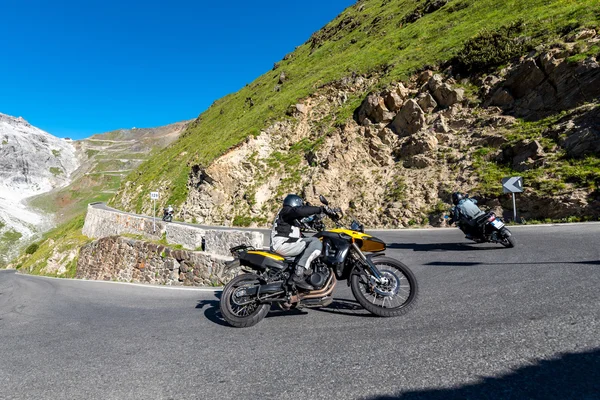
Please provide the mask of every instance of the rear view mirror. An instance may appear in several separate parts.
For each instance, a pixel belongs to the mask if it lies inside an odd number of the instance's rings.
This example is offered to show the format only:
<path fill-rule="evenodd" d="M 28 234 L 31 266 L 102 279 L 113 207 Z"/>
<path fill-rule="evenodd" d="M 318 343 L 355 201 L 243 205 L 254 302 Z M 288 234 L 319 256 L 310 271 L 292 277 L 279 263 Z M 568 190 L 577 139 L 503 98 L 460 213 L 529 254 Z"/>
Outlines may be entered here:
<path fill-rule="evenodd" d="M 323 195 L 319 195 L 319 198 L 322 204 L 327 205 L 329 204 L 327 200 Z"/>

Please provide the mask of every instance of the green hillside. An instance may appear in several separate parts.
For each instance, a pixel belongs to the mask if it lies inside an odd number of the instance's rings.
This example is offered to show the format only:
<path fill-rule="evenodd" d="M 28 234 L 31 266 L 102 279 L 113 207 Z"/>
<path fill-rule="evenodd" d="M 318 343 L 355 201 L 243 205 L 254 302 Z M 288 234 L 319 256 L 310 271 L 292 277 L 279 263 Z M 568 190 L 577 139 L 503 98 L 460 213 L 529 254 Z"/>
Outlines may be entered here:
<path fill-rule="evenodd" d="M 404 0 L 364 0 L 350 7 L 293 52 L 276 64 L 274 68 L 237 92 L 216 101 L 192 123 L 178 141 L 141 166 L 140 170 L 129 175 L 127 179 L 136 186 L 135 194 L 121 192 L 112 200 L 114 205 L 139 212 L 148 201 L 147 192 L 160 185 L 168 192 L 164 202 L 179 205 L 185 200 L 187 192 L 186 184 L 191 166 L 195 164 L 204 166 L 249 135 L 256 135 L 272 121 L 284 118 L 288 108 L 323 85 L 354 73 L 359 74 L 377 73 L 382 75 L 377 86 L 383 86 L 388 82 L 405 79 L 423 67 L 453 63 L 466 71 L 484 67 L 495 67 L 541 43 L 546 43 L 581 26 L 597 27 L 600 20 L 600 0 L 528 0 L 499 2 L 490 0 L 428 0 L 424 1 Z M 346 104 L 336 115 L 338 124 L 350 117 L 362 98 L 357 97 Z M 490 40 L 471 41 L 481 32 Z M 285 74 L 284 83 L 279 83 L 281 73 Z"/>

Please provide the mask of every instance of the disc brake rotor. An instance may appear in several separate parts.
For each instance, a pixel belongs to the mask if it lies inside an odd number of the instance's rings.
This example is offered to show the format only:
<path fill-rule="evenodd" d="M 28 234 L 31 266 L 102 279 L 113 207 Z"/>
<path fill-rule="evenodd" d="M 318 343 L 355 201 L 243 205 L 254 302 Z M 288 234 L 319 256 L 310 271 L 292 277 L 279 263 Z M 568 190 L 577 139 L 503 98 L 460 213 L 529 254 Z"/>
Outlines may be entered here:
<path fill-rule="evenodd" d="M 372 281 L 371 286 L 374 293 L 381 296 L 390 297 L 395 295 L 398 291 L 398 286 L 399 278 L 394 274 L 390 271 L 381 271 L 382 282 Z"/>

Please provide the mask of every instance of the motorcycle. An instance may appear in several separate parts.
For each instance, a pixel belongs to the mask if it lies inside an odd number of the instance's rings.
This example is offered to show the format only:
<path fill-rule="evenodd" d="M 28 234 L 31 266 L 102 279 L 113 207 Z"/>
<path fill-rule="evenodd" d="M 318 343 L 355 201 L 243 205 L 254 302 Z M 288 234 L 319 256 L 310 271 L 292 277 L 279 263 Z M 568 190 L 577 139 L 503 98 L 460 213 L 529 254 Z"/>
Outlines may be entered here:
<path fill-rule="evenodd" d="M 268 313 L 272 304 L 276 304 L 283 310 L 307 307 L 325 307 L 333 302 L 332 293 L 339 280 L 346 280 L 355 298 L 361 306 L 373 314 L 383 317 L 392 317 L 404 315 L 417 304 L 418 288 L 416 278 L 410 269 L 400 261 L 385 256 L 386 244 L 381 240 L 365 233 L 361 225 L 354 221 L 348 230 L 340 222 L 344 215 L 338 207 L 327 216 L 337 225 L 335 229 L 325 230 L 323 221 L 324 215 L 318 215 L 302 220 L 302 226 L 307 230 L 317 231 L 314 235 L 323 242 L 323 253 L 311 263 L 312 274 L 306 279 L 315 289 L 308 291 L 297 288 L 289 278 L 294 270 L 296 257 L 284 257 L 268 250 L 260 250 L 243 244 L 230 249 L 235 259 L 228 265 L 228 270 L 242 266 L 243 274 L 237 276 L 224 287 L 220 302 L 220 310 L 224 319 L 234 327 L 250 327 L 260 322 Z M 321 203 L 328 205 L 327 199 L 320 195 Z"/>
<path fill-rule="evenodd" d="M 492 212 L 488 212 L 476 218 L 471 224 L 465 221 L 459 221 L 458 224 L 462 231 L 471 234 L 471 239 L 477 243 L 482 243 L 486 242 L 499 243 L 506 247 L 511 248 L 516 246 L 516 241 L 510 230 L 505 225 L 503 221 Z"/>
<path fill-rule="evenodd" d="M 163 209 L 163 215 L 162 220 L 166 222 L 172 222 L 173 218 L 174 209 L 173 208 L 170 204 L 169 206 Z"/>

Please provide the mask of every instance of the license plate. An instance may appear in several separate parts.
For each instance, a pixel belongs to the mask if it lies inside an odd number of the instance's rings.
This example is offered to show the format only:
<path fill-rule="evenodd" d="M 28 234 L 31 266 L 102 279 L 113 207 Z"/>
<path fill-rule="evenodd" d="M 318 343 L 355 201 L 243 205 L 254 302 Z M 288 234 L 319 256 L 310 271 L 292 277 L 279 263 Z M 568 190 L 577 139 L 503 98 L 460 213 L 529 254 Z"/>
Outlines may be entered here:
<path fill-rule="evenodd" d="M 504 223 L 501 222 L 497 220 L 493 220 L 495 221 L 491 221 L 491 223 L 496 229 L 500 229 L 500 228 L 504 227 Z"/>

